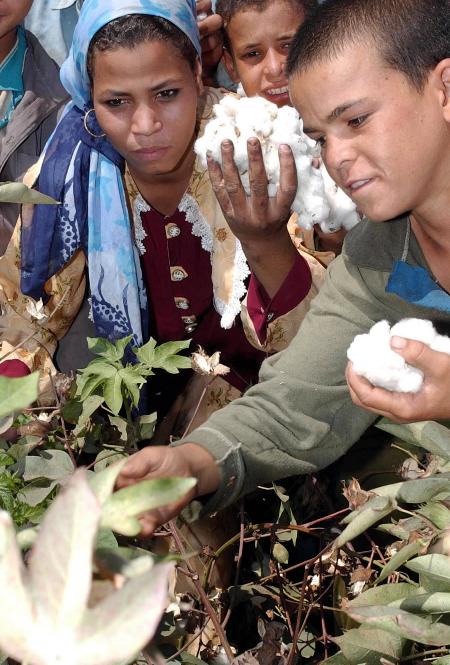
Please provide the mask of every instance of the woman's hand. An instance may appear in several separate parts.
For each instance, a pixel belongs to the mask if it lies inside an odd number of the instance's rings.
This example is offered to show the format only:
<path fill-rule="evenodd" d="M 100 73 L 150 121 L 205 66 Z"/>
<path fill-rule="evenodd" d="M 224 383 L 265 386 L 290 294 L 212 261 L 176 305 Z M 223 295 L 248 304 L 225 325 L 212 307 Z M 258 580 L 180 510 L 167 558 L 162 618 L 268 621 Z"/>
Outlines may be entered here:
<path fill-rule="evenodd" d="M 119 475 L 116 485 L 118 489 L 132 485 L 148 479 L 174 477 L 193 477 L 198 479 L 197 486 L 191 490 L 181 499 L 167 506 L 162 507 L 145 514 L 140 519 L 142 525 L 141 536 L 150 536 L 157 527 L 172 519 L 191 501 L 196 497 L 213 492 L 218 488 L 220 480 L 219 471 L 215 460 L 211 454 L 199 445 L 188 443 L 178 447 L 160 446 L 150 446 L 131 456 Z"/>
<path fill-rule="evenodd" d="M 421 389 L 418 393 L 405 393 L 391 392 L 374 386 L 353 371 L 351 362 L 347 366 L 346 377 L 352 400 L 357 405 L 369 411 L 386 417 L 397 423 L 407 423 L 428 420 L 450 420 L 450 355 L 432 350 L 423 343 L 394 336 L 391 340 L 391 348 L 405 359 L 408 363 L 424 372 L 424 382 Z"/>

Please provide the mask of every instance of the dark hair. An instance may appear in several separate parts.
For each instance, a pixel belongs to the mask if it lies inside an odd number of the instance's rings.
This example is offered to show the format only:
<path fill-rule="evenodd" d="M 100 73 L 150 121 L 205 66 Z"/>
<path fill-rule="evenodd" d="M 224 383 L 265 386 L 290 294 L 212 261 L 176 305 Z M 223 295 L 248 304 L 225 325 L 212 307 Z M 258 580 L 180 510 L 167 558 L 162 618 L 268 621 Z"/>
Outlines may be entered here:
<path fill-rule="evenodd" d="M 388 66 L 403 73 L 417 90 L 421 92 L 431 70 L 442 60 L 450 56 L 450 0 L 325 0 L 299 29 L 291 45 L 287 66 L 288 77 L 322 61 L 329 61 L 337 56 L 350 44 L 374 44 L 383 59 Z"/>
<path fill-rule="evenodd" d="M 90 43 L 87 56 L 87 68 L 89 76 L 92 82 L 95 51 L 103 52 L 121 47 L 132 49 L 143 42 L 162 41 L 170 43 L 189 64 L 194 71 L 198 55 L 196 49 L 187 35 L 171 22 L 161 17 L 139 14 L 129 14 L 118 18 L 103 26 L 94 36 Z"/>
<path fill-rule="evenodd" d="M 217 0 L 215 9 L 216 13 L 220 14 L 224 22 L 225 26 L 238 12 L 251 9 L 262 12 L 271 4 L 271 0 Z M 317 6 L 317 0 L 285 0 L 288 4 L 303 10 L 307 17 Z"/>

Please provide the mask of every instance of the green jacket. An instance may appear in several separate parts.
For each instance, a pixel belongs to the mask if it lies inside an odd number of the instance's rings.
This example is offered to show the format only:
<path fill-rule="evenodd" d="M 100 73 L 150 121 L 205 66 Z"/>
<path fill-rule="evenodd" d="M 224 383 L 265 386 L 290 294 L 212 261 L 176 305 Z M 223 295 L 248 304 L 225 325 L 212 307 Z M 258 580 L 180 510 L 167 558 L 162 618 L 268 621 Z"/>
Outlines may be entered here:
<path fill-rule="evenodd" d="M 376 417 L 354 405 L 350 398 L 344 375 L 347 362 L 346 351 L 355 335 L 367 332 L 375 322 L 386 319 L 392 324 L 407 316 L 433 320 L 441 333 L 450 333 L 450 312 L 416 306 L 384 291 L 395 260 L 401 259 L 404 250 L 408 224 L 405 218 L 382 223 L 362 222 L 347 236 L 343 253 L 329 267 L 326 281 L 295 338 L 286 350 L 267 359 L 262 365 L 259 384 L 254 386 L 242 397 L 216 413 L 204 424 L 189 435 L 189 441 L 197 443 L 211 452 L 218 462 L 222 476 L 222 485 L 205 507 L 206 511 L 213 512 L 234 502 L 238 497 L 255 489 L 258 485 L 292 475 L 312 473 L 329 465 L 345 453 L 374 421 Z M 415 236 L 411 234 L 407 256 L 407 264 L 428 268 Z"/>

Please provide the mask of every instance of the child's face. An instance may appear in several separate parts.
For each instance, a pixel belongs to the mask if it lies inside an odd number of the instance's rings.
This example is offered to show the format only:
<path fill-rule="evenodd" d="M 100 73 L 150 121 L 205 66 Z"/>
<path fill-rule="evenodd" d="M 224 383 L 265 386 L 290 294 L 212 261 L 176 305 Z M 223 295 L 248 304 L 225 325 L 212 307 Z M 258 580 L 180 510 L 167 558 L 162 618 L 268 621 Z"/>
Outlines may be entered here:
<path fill-rule="evenodd" d="M 17 26 L 21 23 L 31 8 L 32 0 L 0 0 L 0 40 L 11 33 L 11 32 L 16 30 Z"/>
<path fill-rule="evenodd" d="M 231 54 L 225 51 L 225 64 L 233 79 L 241 82 L 247 96 L 260 95 L 281 107 L 289 102 L 285 65 L 290 44 L 297 29 L 304 20 L 304 12 L 285 0 L 274 0 L 268 4 L 265 10 L 248 9 L 235 14 L 226 27 L 231 50 Z"/>
<path fill-rule="evenodd" d="M 294 75 L 290 81 L 290 91 L 292 102 L 302 116 L 305 130 L 311 137 L 322 143 L 322 156 L 330 174 L 337 183 L 354 201 L 360 211 L 375 221 L 384 221 L 409 211 L 426 211 L 432 201 L 435 207 L 447 191 L 450 174 L 450 129 L 446 117 L 448 113 L 445 91 L 437 67 L 429 76 L 423 93 L 419 93 L 402 73 L 386 66 L 374 46 L 349 46 L 339 56 L 312 66 L 304 72 Z"/>
<path fill-rule="evenodd" d="M 138 175 L 144 179 L 166 175 L 176 172 L 190 153 L 195 131 L 198 95 L 201 89 L 201 67 L 194 73 L 188 62 L 182 58 L 170 43 L 156 41 L 142 43 L 132 49 L 120 48 L 103 52 L 95 51 L 92 96 L 97 119 L 101 127 L 118 152 L 124 157 L 132 173 Z"/>

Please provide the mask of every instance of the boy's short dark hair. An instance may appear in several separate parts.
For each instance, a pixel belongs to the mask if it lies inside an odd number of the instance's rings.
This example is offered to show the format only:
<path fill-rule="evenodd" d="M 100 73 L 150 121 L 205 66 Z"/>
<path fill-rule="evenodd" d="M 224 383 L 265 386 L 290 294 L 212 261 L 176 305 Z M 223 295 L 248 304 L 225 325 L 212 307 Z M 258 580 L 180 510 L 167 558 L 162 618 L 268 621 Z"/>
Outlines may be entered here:
<path fill-rule="evenodd" d="M 450 0 L 325 0 L 299 29 L 291 45 L 287 66 L 288 77 L 305 70 L 312 65 L 322 61 L 328 61 L 339 55 L 349 44 L 374 45 L 388 66 L 403 73 L 420 93 L 430 73 L 440 61 L 450 56 Z"/>
<path fill-rule="evenodd" d="M 215 10 L 222 18 L 226 28 L 226 25 L 238 12 L 250 9 L 262 12 L 270 5 L 271 0 L 217 0 Z M 318 3 L 317 0 L 284 0 L 293 6 L 303 10 L 307 17 L 316 8 Z"/>
<path fill-rule="evenodd" d="M 118 18 L 103 26 L 94 36 L 90 43 L 87 58 L 87 70 L 92 81 L 94 55 L 96 50 L 102 52 L 121 47 L 132 49 L 142 43 L 154 41 L 162 41 L 170 43 L 189 64 L 193 70 L 198 57 L 197 51 L 189 38 L 179 28 L 169 21 L 161 17 L 139 14 L 129 14 Z"/>

